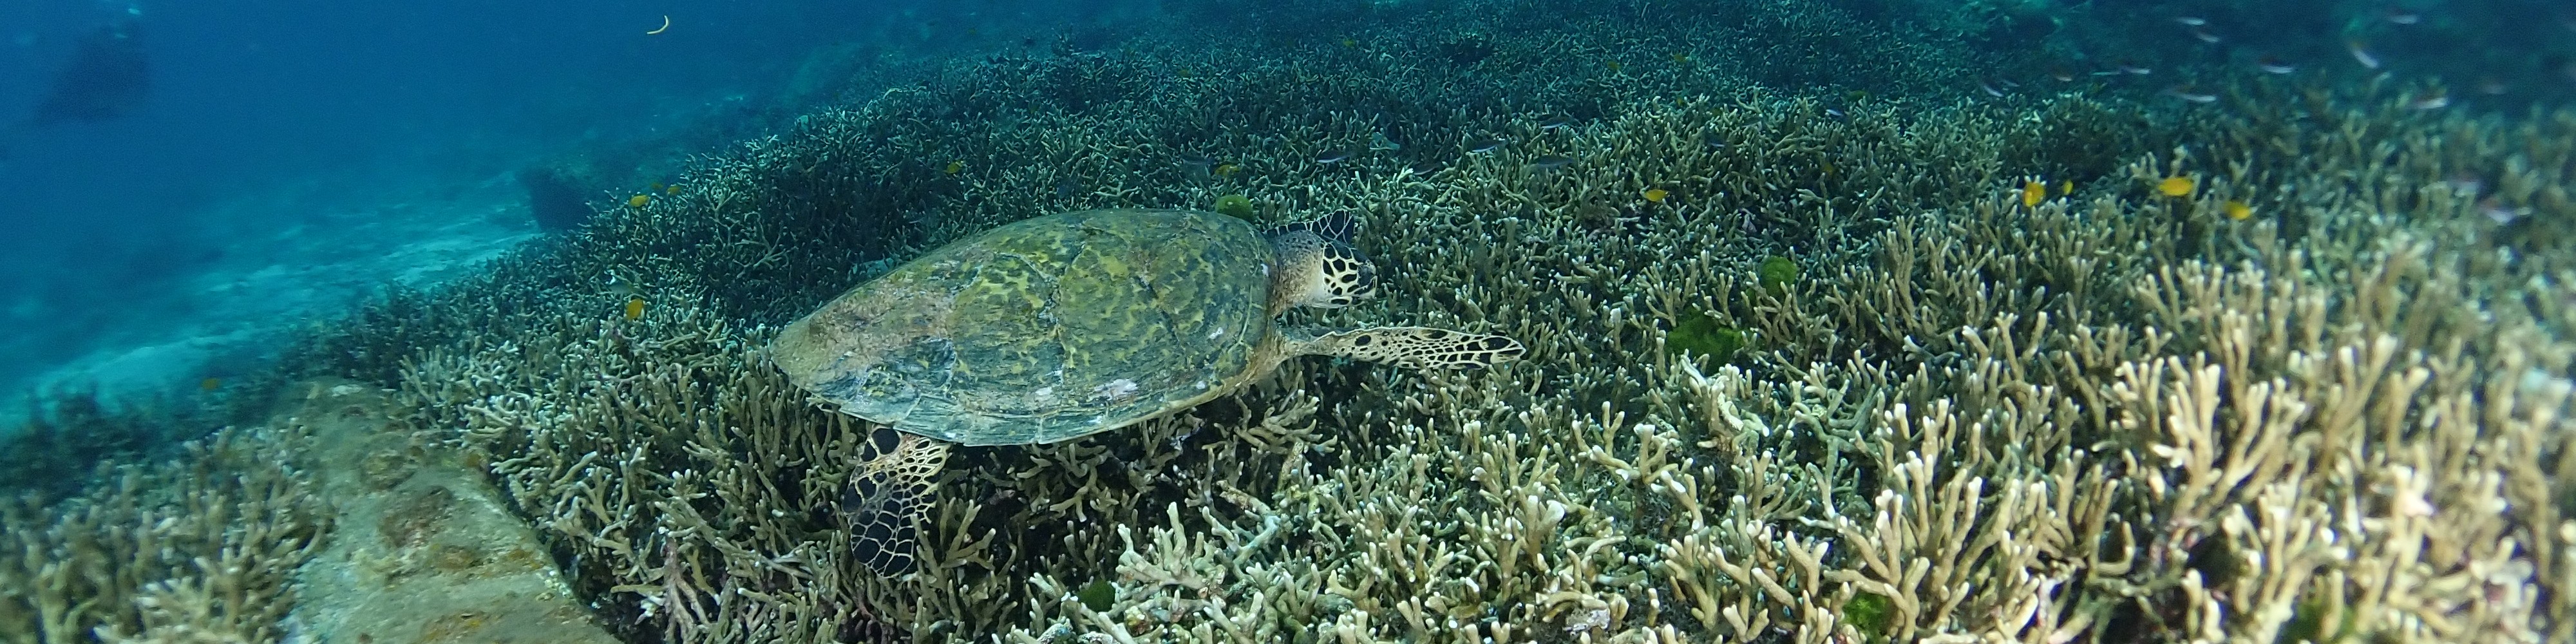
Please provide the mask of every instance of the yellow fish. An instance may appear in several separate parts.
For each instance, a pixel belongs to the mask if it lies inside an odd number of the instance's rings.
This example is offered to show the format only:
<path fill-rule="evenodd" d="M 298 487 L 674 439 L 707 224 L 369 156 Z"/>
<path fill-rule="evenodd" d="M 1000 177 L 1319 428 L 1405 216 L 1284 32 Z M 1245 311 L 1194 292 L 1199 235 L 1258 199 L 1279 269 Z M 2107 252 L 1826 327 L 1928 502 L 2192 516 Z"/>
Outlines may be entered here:
<path fill-rule="evenodd" d="M 680 187 L 675 185 L 665 187 L 665 195 L 677 195 L 680 191 Z"/>
<path fill-rule="evenodd" d="M 201 390 L 209 392 L 215 391 L 223 385 L 221 378 L 208 377 L 201 380 L 200 385 Z"/>
<path fill-rule="evenodd" d="M 944 167 L 944 174 L 953 175 L 960 173 L 965 167 L 965 163 L 961 160 L 957 161 L 952 161 Z"/>
<path fill-rule="evenodd" d="M 1345 38 L 1340 41 L 1340 45 L 1346 48 L 1356 47 L 1358 43 L 1355 39 L 1349 38 Z"/>
<path fill-rule="evenodd" d="M 1217 166 L 1211 171 L 1219 177 L 1232 177 L 1240 171 L 1239 166 L 1229 163 L 1224 163 Z"/>
<path fill-rule="evenodd" d="M 2033 180 L 2026 180 L 2020 192 L 2021 201 L 2026 208 L 2034 208 L 2045 200 L 2047 193 L 2046 184 Z"/>
<path fill-rule="evenodd" d="M 2247 220 L 2254 214 L 2249 204 L 2239 200 L 2229 200 L 2223 203 L 2224 212 L 2229 219 L 2236 220 Z"/>
<path fill-rule="evenodd" d="M 1644 190 L 1643 197 L 1650 202 L 1657 203 L 1662 203 L 1668 195 L 1668 191 L 1659 188 Z"/>
<path fill-rule="evenodd" d="M 652 198 L 649 194 L 635 194 L 627 200 L 627 205 L 632 208 L 642 208 L 649 204 Z"/>
<path fill-rule="evenodd" d="M 1671 53 L 1672 60 L 1677 63 L 1689 62 L 1689 57 L 1685 54 L 1678 52 Z"/>
<path fill-rule="evenodd" d="M 627 320 L 640 320 L 645 310 L 646 301 L 638 295 L 630 298 L 624 305 L 623 310 L 624 315 Z"/>
<path fill-rule="evenodd" d="M 2176 176 L 2163 179 L 2157 185 L 2157 190 L 2162 194 L 2169 197 L 2184 197 L 2190 195 L 2196 187 L 2196 182 L 2188 176 Z"/>
<path fill-rule="evenodd" d="M 1615 73 L 1621 71 L 1622 65 L 1618 60 L 1607 61 L 1606 66 L 1608 70 Z"/>
<path fill-rule="evenodd" d="M 652 191 L 658 191 L 663 189 L 665 185 L 659 182 L 653 182 L 648 184 L 648 189 Z"/>
<path fill-rule="evenodd" d="M 2060 196 L 2071 195 L 2073 187 L 2071 180 L 2062 180 L 2058 185 L 2058 192 Z"/>

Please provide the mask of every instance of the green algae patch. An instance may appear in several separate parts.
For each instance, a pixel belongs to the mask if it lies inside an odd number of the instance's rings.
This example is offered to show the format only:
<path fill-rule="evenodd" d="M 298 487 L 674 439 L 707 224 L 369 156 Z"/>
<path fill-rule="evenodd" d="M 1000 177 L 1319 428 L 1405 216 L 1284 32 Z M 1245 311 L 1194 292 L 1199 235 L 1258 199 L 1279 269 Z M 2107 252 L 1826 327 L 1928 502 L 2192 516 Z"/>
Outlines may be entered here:
<path fill-rule="evenodd" d="M 1114 606 L 1115 592 L 1113 585 L 1108 580 L 1097 580 L 1077 590 L 1076 596 L 1083 605 L 1096 612 L 1106 612 Z"/>
<path fill-rule="evenodd" d="M 1757 282 L 1767 291 L 1777 295 L 1785 295 L 1790 287 L 1796 284 L 1801 275 L 1801 269 L 1795 261 L 1783 256 L 1772 256 L 1767 258 L 1758 266 L 1756 274 Z"/>
<path fill-rule="evenodd" d="M 1666 335 L 1665 352 L 1677 356 L 1688 354 L 1713 357 L 1716 362 L 1723 363 L 1729 360 L 1746 345 L 1746 337 L 1743 330 L 1723 325 L 1709 315 L 1694 313 L 1683 316 Z"/>
<path fill-rule="evenodd" d="M 2353 631 L 2358 614 L 2351 610 L 2340 611 L 2341 617 L 2333 632 L 2325 631 L 2324 617 L 2329 611 L 2323 600 L 2315 597 L 2307 597 L 2299 601 L 2290 620 L 2282 625 L 2274 641 L 2278 644 L 2295 644 L 2299 642 L 2333 642 L 2347 639 L 2341 635 Z"/>
<path fill-rule="evenodd" d="M 1214 212 L 1248 221 L 1254 220 L 1256 210 L 1249 197 L 1239 194 L 1227 194 L 1216 199 L 1213 205 Z"/>
<path fill-rule="evenodd" d="M 1864 642 L 1878 643 L 1887 642 L 1890 623 L 1893 617 L 1892 600 L 1883 596 L 1864 592 L 1857 594 L 1843 606 L 1843 620 L 1859 632 Z"/>

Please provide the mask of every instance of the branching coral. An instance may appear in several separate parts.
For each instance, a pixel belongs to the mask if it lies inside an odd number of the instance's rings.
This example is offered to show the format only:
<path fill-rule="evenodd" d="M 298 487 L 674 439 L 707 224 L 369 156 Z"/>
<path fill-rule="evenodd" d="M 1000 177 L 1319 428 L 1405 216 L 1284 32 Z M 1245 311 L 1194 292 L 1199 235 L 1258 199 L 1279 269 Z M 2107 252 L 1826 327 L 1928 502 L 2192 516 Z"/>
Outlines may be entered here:
<path fill-rule="evenodd" d="M 1314 65 L 1256 65 L 1258 53 L 1144 48 L 1134 55 L 991 60 L 703 160 L 678 194 L 497 266 L 493 278 L 399 303 L 329 344 L 403 390 L 417 424 L 477 452 L 611 623 L 631 634 L 684 642 L 909 638 L 922 641 L 2184 641 L 2554 641 L 2576 635 L 2568 513 L 2570 329 L 2576 327 L 2567 225 L 2576 118 L 2549 115 L 2518 123 L 2423 116 L 2363 90 L 2246 84 L 2261 110 L 2230 115 L 2061 95 L 2031 105 L 1884 100 L 1837 107 L 1714 81 L 1683 91 L 1524 78 L 1548 110 L 1406 108 L 1473 104 L 1485 78 L 1442 84 L 1393 55 Z M 1355 212 L 1390 296 L 1368 307 L 1299 314 L 1301 323 L 1427 323 L 1507 333 L 1531 345 L 1529 361 L 1489 373 L 1424 375 L 1318 362 L 1188 413 L 1065 444 L 964 450 L 944 476 L 919 571 L 883 580 L 845 560 L 838 494 L 875 429 L 811 406 L 755 354 L 766 328 L 855 280 L 866 264 L 1020 216 L 1095 206 L 1184 206 L 1257 190 L 1267 213 Z M 1702 324 L 1747 336 L 1730 361 L 1684 362 Z M 589 279 L 647 287 L 655 304 L 631 321 Z M 1531 56 L 1533 40 L 1494 39 L 1461 66 Z M 1379 136 L 1413 143 L 1325 165 L 1315 154 L 1364 146 Z M 2075 180 L 2024 204 L 2021 178 L 2053 173 Z M 2147 187 L 2182 174 L 2199 178 L 2191 195 L 2156 197 Z M 1188 154 L 1222 157 L 1237 173 L 1189 173 Z M 1490 135 L 1515 142 L 1483 154 L 1440 149 Z M 1801 266 L 1796 279 L 1762 279 L 1770 256 Z M 2480 201 L 2529 209 L 2501 227 Z M 2463 191 L 2462 172 L 2495 188 Z"/>
<path fill-rule="evenodd" d="M 2549 111 L 2510 121 L 2410 110 L 2397 89 L 2244 79 L 2222 104 L 2188 107 L 2073 94 L 1955 101 L 1967 62 L 1812 3 L 1787 1 L 1700 16 L 1513 9 L 1455 24 L 1397 11 L 1324 54 L 1282 55 L 1281 39 L 1136 40 L 1113 55 L 1078 52 L 975 60 L 700 158 L 648 208 L 613 209 L 435 293 L 395 293 L 290 352 L 295 365 L 397 388 L 408 429 L 449 442 L 490 475 L 605 623 L 632 639 L 671 642 L 977 641 L 1246 642 L 2535 642 L 2576 640 L 2576 339 L 2576 114 Z M 880 579 L 850 560 L 840 512 L 851 468 L 882 446 L 877 428 L 814 406 L 757 354 L 770 328 L 909 253 L 1008 220 L 1080 208 L 1208 204 L 1259 193 L 1258 218 L 1352 211 L 1389 296 L 1361 308 L 1297 313 L 1299 324 L 1419 323 L 1506 333 L 1530 344 L 1530 360 L 1488 373 L 1428 375 L 1312 360 L 1239 394 L 1125 430 L 1060 444 L 963 450 L 942 477 L 916 572 Z M 16 554 L 0 564 L 0 636 L 30 641 L 276 639 L 289 597 L 282 572 L 308 554 L 322 524 L 292 463 L 293 427 L 221 434 L 166 471 L 112 470 L 113 486 L 5 518 Z M 1848 71 L 1875 78 L 1887 95 L 1795 93 Z M 2152 187 L 2178 176 L 2193 183 L 2169 198 Z"/>
<path fill-rule="evenodd" d="M 298 438 L 292 430 L 227 430 L 187 446 L 182 455 L 158 466 L 129 465 L 102 472 L 103 485 L 55 504 L 11 503 L 0 520 L 11 554 L 0 561 L 0 637 L 19 642 L 145 642 L 276 641 L 283 633 L 281 622 L 293 602 L 287 576 L 308 557 L 329 524 L 304 475 L 291 462 Z"/>

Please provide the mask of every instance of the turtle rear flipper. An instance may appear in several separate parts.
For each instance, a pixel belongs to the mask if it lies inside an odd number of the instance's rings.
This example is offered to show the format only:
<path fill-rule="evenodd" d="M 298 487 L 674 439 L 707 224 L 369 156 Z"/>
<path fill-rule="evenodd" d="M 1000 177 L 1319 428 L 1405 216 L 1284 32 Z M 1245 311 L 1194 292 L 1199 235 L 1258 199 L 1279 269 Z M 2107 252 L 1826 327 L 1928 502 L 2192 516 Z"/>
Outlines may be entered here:
<path fill-rule="evenodd" d="M 1369 361 L 1389 363 L 1414 369 L 1484 367 L 1517 359 L 1527 352 L 1522 344 L 1505 336 L 1464 332 L 1430 327 L 1371 327 L 1336 331 L 1297 330 L 1288 332 L 1289 355 L 1331 355 Z"/>
<path fill-rule="evenodd" d="M 932 485 L 949 451 L 949 443 L 881 427 L 871 439 L 873 455 L 852 474 L 842 507 L 854 558 L 883 577 L 895 577 L 911 571 L 917 559 L 918 537 L 932 499 Z"/>

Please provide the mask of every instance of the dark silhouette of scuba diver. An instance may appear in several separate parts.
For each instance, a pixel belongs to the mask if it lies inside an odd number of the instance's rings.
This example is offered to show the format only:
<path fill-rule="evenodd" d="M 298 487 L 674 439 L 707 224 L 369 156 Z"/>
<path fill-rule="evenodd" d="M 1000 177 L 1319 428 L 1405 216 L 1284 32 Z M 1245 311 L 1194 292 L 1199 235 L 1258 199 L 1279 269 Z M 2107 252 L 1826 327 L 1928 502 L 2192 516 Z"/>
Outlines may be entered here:
<path fill-rule="evenodd" d="M 36 127 L 46 127 L 72 121 L 89 122 L 103 121 L 123 116 L 139 108 L 150 88 L 149 66 L 133 22 L 121 22 L 100 27 L 80 39 L 75 55 L 56 77 L 52 89 L 31 115 L 29 125 Z"/>
<path fill-rule="evenodd" d="M 12 134 L 74 122 L 102 122 L 127 115 L 140 108 L 150 88 L 150 67 L 133 21 L 119 21 L 96 29 L 80 38 L 74 55 L 55 77 L 51 89 L 25 120 L 11 126 Z M 6 147 L 0 147 L 0 157 L 6 157 Z"/>

